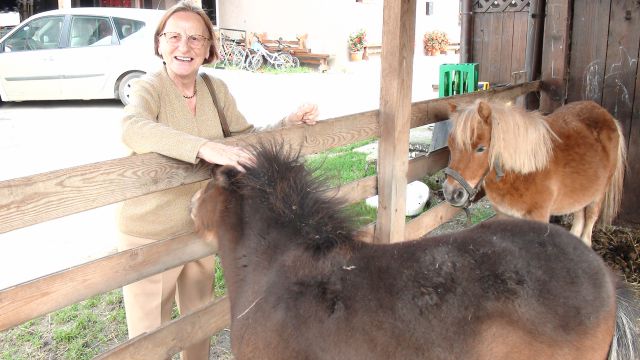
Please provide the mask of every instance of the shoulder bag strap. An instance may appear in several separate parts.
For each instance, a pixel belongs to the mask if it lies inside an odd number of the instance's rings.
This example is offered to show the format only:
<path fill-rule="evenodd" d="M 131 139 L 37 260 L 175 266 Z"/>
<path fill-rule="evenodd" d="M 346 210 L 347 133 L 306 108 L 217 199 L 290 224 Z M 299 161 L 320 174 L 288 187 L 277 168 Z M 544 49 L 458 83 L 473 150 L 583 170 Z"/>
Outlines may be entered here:
<path fill-rule="evenodd" d="M 206 85 L 213 100 L 214 106 L 218 113 L 223 132 L 225 138 L 231 136 L 231 132 L 225 115 L 218 103 L 216 94 L 215 94 L 211 80 L 203 71 L 200 74 Z"/>

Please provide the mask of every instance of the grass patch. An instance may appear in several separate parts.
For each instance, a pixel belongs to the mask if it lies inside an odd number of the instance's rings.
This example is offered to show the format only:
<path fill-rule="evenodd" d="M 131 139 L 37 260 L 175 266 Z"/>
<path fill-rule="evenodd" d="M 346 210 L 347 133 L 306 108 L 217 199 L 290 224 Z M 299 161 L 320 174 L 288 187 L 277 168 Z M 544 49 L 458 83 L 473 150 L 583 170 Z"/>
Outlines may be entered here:
<path fill-rule="evenodd" d="M 368 205 L 363 201 L 362 201 L 349 205 L 345 209 L 346 212 L 353 215 L 355 217 L 357 226 L 361 227 L 376 221 L 377 217 L 377 209 L 374 208 Z"/>
<path fill-rule="evenodd" d="M 376 174 L 375 166 L 370 166 L 366 160 L 367 155 L 363 153 L 351 151 L 354 149 L 372 142 L 375 140 L 365 140 L 350 145 L 331 149 L 325 152 L 307 157 L 306 162 L 307 167 L 320 176 L 327 177 L 331 186 L 337 186 L 369 176 Z"/>
<path fill-rule="evenodd" d="M 276 69 L 269 65 L 263 65 L 256 72 L 260 73 L 277 74 L 286 74 L 309 73 L 313 73 L 318 71 L 310 67 L 305 66 L 301 66 L 289 68 L 281 69 Z M 241 70 L 248 71 L 242 68 L 231 65 L 225 66 L 221 64 L 211 65 L 213 64 L 208 64 L 203 66 L 217 69 L 234 70 Z"/>
<path fill-rule="evenodd" d="M 261 73 L 276 74 L 287 74 L 308 73 L 312 73 L 317 71 L 309 67 L 303 66 L 294 67 L 281 69 L 280 70 L 268 65 L 264 65 L 256 71 Z"/>
<path fill-rule="evenodd" d="M 118 289 L 108 293 L 99 295 L 44 316 L 30 321 L 15 328 L 0 333 L 0 359 L 76 359 L 80 360 L 92 358 L 102 352 L 127 338 L 127 332 L 121 290 Z"/>

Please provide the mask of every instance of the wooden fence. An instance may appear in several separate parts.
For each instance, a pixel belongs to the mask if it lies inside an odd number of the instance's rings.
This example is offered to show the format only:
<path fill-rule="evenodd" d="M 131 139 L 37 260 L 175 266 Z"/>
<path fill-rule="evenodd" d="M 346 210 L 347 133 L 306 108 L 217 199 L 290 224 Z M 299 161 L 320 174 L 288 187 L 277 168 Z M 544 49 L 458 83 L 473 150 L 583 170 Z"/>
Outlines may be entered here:
<path fill-rule="evenodd" d="M 156 154 L 149 153 L 0 182 L 0 234 L 5 232 L 122 201 L 126 199 L 184 184 L 206 180 L 209 174 L 207 165 L 191 165 Z M 0 332 L 98 294 L 104 293 L 149 276 L 214 253 L 203 241 L 180 237 L 121 252 L 36 279 L 0 291 Z M 211 302 L 194 313 L 184 315 L 152 332 L 132 339 L 103 354 L 98 358 L 121 359 L 163 358 L 178 352 L 190 343 L 210 336 L 229 324 L 228 300 L 224 297 Z M 303 154 L 315 153 L 361 140 L 380 137 L 380 111 L 376 110 L 323 121 L 313 127 L 294 127 L 272 132 L 228 138 L 220 141 L 226 144 L 239 144 L 259 138 L 278 138 L 294 146 L 301 146 Z M 448 102 L 465 105 L 481 97 L 513 99 L 524 94 L 540 90 L 540 82 L 536 81 L 509 87 L 420 102 L 411 104 L 410 128 L 420 126 L 448 118 Z M 403 238 L 410 239 L 425 234 L 453 216 L 460 210 L 443 203 L 417 217 L 407 224 Z M 405 180 L 412 181 L 434 173 L 446 166 L 449 152 L 445 149 L 410 161 Z M 377 194 L 378 177 L 371 176 L 331 190 L 353 203 Z M 369 241 L 373 240 L 373 227 L 369 226 L 367 232 Z"/>

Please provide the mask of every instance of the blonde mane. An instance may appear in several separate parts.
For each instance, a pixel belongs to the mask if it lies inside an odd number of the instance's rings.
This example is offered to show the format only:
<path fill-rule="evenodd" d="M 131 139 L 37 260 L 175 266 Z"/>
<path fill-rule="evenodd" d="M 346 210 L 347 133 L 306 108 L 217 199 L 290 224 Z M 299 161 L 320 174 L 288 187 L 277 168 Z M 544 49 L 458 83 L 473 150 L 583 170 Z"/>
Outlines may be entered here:
<path fill-rule="evenodd" d="M 503 170 L 516 172 L 524 174 L 542 170 L 547 166 L 553 153 L 553 138 L 558 139 L 539 112 L 528 112 L 519 107 L 504 103 L 484 101 L 491 107 L 491 143 L 488 150 L 490 166 L 500 164 Z M 452 132 L 456 145 L 470 152 L 472 142 L 485 124 L 478 114 L 478 106 L 481 100 L 477 100 L 472 106 L 465 109 L 461 109 L 455 117 Z"/>

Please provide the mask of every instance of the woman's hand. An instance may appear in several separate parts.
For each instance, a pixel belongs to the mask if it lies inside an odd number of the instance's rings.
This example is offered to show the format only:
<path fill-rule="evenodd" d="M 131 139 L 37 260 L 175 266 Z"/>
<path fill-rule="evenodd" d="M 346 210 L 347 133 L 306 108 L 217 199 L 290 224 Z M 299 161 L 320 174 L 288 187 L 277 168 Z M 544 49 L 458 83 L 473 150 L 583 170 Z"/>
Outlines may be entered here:
<path fill-rule="evenodd" d="M 317 104 L 313 104 L 305 103 L 298 107 L 298 109 L 287 116 L 284 121 L 286 126 L 292 125 L 303 124 L 312 125 L 316 124 L 319 113 Z"/>
<path fill-rule="evenodd" d="M 212 164 L 227 165 L 233 166 L 241 172 L 245 172 L 244 166 L 255 165 L 255 158 L 248 152 L 244 149 L 234 146 L 230 146 L 214 142 L 207 142 L 199 149 L 198 154 L 199 158 Z"/>

